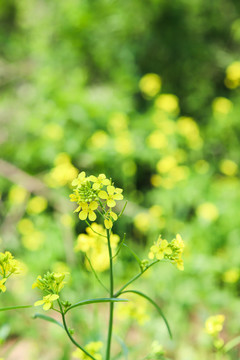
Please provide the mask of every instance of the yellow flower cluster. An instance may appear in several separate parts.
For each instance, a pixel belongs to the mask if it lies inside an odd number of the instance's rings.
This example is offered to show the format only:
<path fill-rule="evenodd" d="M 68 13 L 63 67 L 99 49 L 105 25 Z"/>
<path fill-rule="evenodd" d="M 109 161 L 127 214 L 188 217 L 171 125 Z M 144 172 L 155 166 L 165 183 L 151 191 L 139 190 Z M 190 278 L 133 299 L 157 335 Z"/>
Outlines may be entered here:
<path fill-rule="evenodd" d="M 212 316 L 211 316 L 206 320 L 205 325 L 205 330 L 209 335 L 216 336 L 221 332 L 223 328 L 223 324 L 225 320 L 225 316 L 221 314 L 218 315 Z"/>
<path fill-rule="evenodd" d="M 92 342 L 88 343 L 85 347 L 85 350 L 90 354 L 97 360 L 102 360 L 102 357 L 100 353 L 99 355 L 99 350 L 103 347 L 103 343 L 100 341 L 95 341 L 97 342 Z M 78 349 L 72 353 L 73 357 L 82 360 L 89 360 L 89 356 L 87 356 L 84 352 L 79 349 Z"/>
<path fill-rule="evenodd" d="M 99 206 L 104 217 L 104 223 L 106 228 L 109 229 L 113 227 L 113 221 L 116 221 L 118 217 L 117 214 L 112 211 L 112 208 L 116 206 L 116 200 L 123 200 L 122 189 L 114 187 L 109 179 L 107 179 L 105 175 L 101 173 L 98 177 L 92 176 L 86 177 L 86 173 L 84 171 L 79 174 L 77 178 L 73 180 L 72 184 L 74 188 L 73 192 L 70 196 L 71 201 L 76 202 L 78 206 L 75 212 L 79 212 L 79 218 L 82 220 L 86 220 L 87 218 L 91 221 L 95 221 L 97 217 L 95 212 Z"/>
<path fill-rule="evenodd" d="M 49 310 L 53 305 L 53 301 L 57 300 L 59 297 L 59 293 L 63 288 L 66 283 L 64 280 L 67 273 L 63 273 L 47 272 L 43 277 L 39 275 L 34 283 L 33 282 L 32 288 L 36 288 L 36 287 L 43 291 L 47 293 L 47 295 L 43 297 L 43 299 L 38 301 L 34 303 L 34 307 L 35 306 L 43 305 L 43 309 L 45 310 Z"/>
<path fill-rule="evenodd" d="M 87 226 L 86 230 L 87 234 L 79 234 L 75 248 L 75 252 L 81 251 L 85 253 L 90 260 L 95 270 L 99 272 L 105 271 L 109 268 L 108 245 L 107 243 L 106 232 L 102 225 L 96 223 L 92 223 L 91 228 Z M 114 252 L 119 242 L 120 238 L 118 235 L 111 233 L 110 238 L 111 246 Z M 89 269 L 89 264 L 86 258 L 86 265 Z"/>
<path fill-rule="evenodd" d="M 5 292 L 6 290 L 6 286 L 5 284 L 7 280 L 7 278 L 13 274 L 17 274 L 20 273 L 20 264 L 13 256 L 9 251 L 4 252 L 6 253 L 0 253 L 0 275 L 2 278 L 0 281 L 0 292 Z"/>
<path fill-rule="evenodd" d="M 184 266 L 182 258 L 182 254 L 184 249 L 184 243 L 180 235 L 178 233 L 175 238 L 169 243 L 166 239 L 162 239 L 160 235 L 158 239 L 154 244 L 155 245 L 151 246 L 150 251 L 148 255 L 149 259 L 153 260 L 155 257 L 158 261 L 164 259 L 169 260 L 174 264 L 176 265 L 179 270 L 184 270 Z"/>

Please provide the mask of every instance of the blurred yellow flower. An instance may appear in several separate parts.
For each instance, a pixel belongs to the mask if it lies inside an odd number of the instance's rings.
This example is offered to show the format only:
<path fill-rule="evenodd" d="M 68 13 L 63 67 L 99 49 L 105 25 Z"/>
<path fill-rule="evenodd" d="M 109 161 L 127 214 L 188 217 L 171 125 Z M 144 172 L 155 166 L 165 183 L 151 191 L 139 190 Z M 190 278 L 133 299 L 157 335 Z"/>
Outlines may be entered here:
<path fill-rule="evenodd" d="M 221 332 L 223 328 L 223 324 L 225 320 L 225 316 L 221 314 L 218 314 L 220 315 L 211 316 L 206 320 L 205 325 L 205 330 L 209 335 L 216 336 Z"/>
<path fill-rule="evenodd" d="M 28 215 L 29 214 L 38 214 L 42 212 L 46 209 L 48 204 L 46 199 L 44 197 L 38 196 L 36 196 L 32 198 L 28 201 L 27 208 Z"/>
<path fill-rule="evenodd" d="M 76 179 L 78 172 L 78 170 L 72 165 L 70 156 L 68 154 L 64 153 L 59 153 L 54 162 L 55 163 L 55 167 L 45 176 L 45 181 L 49 187 L 55 188 L 63 186 L 72 182 L 75 177 Z"/>
<path fill-rule="evenodd" d="M 22 219 L 18 222 L 17 227 L 19 232 L 23 235 L 31 234 L 34 230 L 34 226 L 33 222 L 29 219 L 23 218 L 25 219 Z"/>
<path fill-rule="evenodd" d="M 94 133 L 91 137 L 88 142 L 88 147 L 91 148 L 102 149 L 107 143 L 109 138 L 108 134 L 104 131 L 103 130 L 99 130 L 95 132 Z"/>
<path fill-rule="evenodd" d="M 74 226 L 74 221 L 71 215 L 69 214 L 64 214 L 60 217 L 60 221 L 65 227 L 69 227 L 70 228 Z"/>
<path fill-rule="evenodd" d="M 235 283 L 239 280 L 240 276 L 240 270 L 237 268 L 233 268 L 231 269 L 230 269 L 224 272 L 222 277 L 224 282 L 229 283 Z"/>
<path fill-rule="evenodd" d="M 177 96 L 172 94 L 162 94 L 157 97 L 155 101 L 155 105 L 157 108 L 166 112 L 169 113 L 176 115 L 179 113 L 179 101 Z"/>
<path fill-rule="evenodd" d="M 227 115 L 231 110 L 233 106 L 233 104 L 229 99 L 222 97 L 218 97 L 216 98 L 215 98 L 212 104 L 213 113 L 216 115 Z"/>
<path fill-rule="evenodd" d="M 170 155 L 168 155 L 159 160 L 156 166 L 157 171 L 161 174 L 162 173 L 167 173 L 172 169 L 175 167 L 176 167 L 177 163 L 176 158 Z"/>
<path fill-rule="evenodd" d="M 139 83 L 139 87 L 143 94 L 149 97 L 153 97 L 160 91 L 161 87 L 161 79 L 159 75 L 152 73 L 150 73 L 145 75 L 140 79 Z"/>
<path fill-rule="evenodd" d="M 128 129 L 128 116 L 124 113 L 117 112 L 112 114 L 108 122 L 108 127 L 109 131 L 114 133 L 117 134 L 124 132 Z"/>
<path fill-rule="evenodd" d="M 139 325 L 143 325 L 149 320 L 149 316 L 147 313 L 146 305 L 142 303 L 138 302 L 138 304 L 135 303 L 131 301 L 127 302 L 129 303 L 122 304 L 118 304 L 116 307 L 116 316 L 120 319 L 118 320 L 126 319 L 135 320 L 137 321 Z"/>
<path fill-rule="evenodd" d="M 148 136 L 146 140 L 147 144 L 150 148 L 158 149 L 162 149 L 167 147 L 168 145 L 168 140 L 164 133 L 160 130 L 155 130 Z"/>
<path fill-rule="evenodd" d="M 41 231 L 34 230 L 34 231 L 28 234 L 24 235 L 21 239 L 23 246 L 27 249 L 31 251 L 36 251 L 40 248 L 41 248 L 45 240 L 45 238 L 44 233 L 40 232 Z"/>
<path fill-rule="evenodd" d="M 209 163 L 203 159 L 199 160 L 194 164 L 194 165 L 196 172 L 200 173 L 198 174 L 203 174 L 207 173 L 210 167 Z"/>
<path fill-rule="evenodd" d="M 48 123 L 43 127 L 43 131 L 42 132 L 45 137 L 51 140 L 58 141 L 62 139 L 64 135 L 64 132 L 63 127 L 62 127 L 56 123 Z"/>
<path fill-rule="evenodd" d="M 115 200 L 122 200 L 123 198 L 122 192 L 123 190 L 119 188 L 115 188 L 114 186 L 110 185 L 108 185 L 107 188 L 107 192 L 102 190 L 99 192 L 98 196 L 102 199 L 106 200 L 107 204 L 107 206 L 111 208 L 116 206 L 116 204 Z"/>
<path fill-rule="evenodd" d="M 87 255 L 96 271 L 100 272 L 104 271 L 109 268 L 108 245 L 107 243 L 106 232 L 102 225 L 96 223 L 92 223 L 91 226 L 86 229 L 87 234 L 81 234 L 78 236 L 76 244 L 74 248 L 75 252 L 82 251 Z M 111 246 L 114 252 L 120 240 L 119 236 L 115 234 L 111 233 L 110 238 Z M 86 268 L 91 269 L 86 258 L 86 260 Z"/>
<path fill-rule="evenodd" d="M 150 229 L 151 219 L 150 214 L 147 212 L 142 212 L 138 214 L 134 217 L 133 223 L 134 221 L 134 225 L 140 232 L 145 233 Z"/>
<path fill-rule="evenodd" d="M 240 84 L 240 61 L 235 61 L 227 67 L 226 71 L 225 84 L 228 88 L 233 89 L 237 88 Z"/>
<path fill-rule="evenodd" d="M 188 142 L 189 147 L 193 149 L 198 149 L 202 147 L 203 141 L 200 135 L 199 127 L 198 126 L 196 122 L 190 117 L 180 117 L 177 121 L 177 125 L 178 131 L 181 135 L 185 137 Z"/>
<path fill-rule="evenodd" d="M 220 169 L 222 173 L 228 176 L 232 176 L 236 175 L 236 174 L 238 170 L 238 165 L 233 161 L 229 159 L 223 159 L 220 163 Z"/>
<path fill-rule="evenodd" d="M 207 202 L 198 206 L 196 212 L 198 217 L 202 218 L 209 221 L 215 221 L 219 216 L 219 212 L 217 207 L 213 203 Z"/>
<path fill-rule="evenodd" d="M 132 153 L 134 149 L 133 143 L 128 132 L 124 133 L 122 133 L 117 136 L 114 140 L 115 146 L 116 151 L 121 154 L 124 155 L 128 155 Z"/>
<path fill-rule="evenodd" d="M 9 200 L 11 204 L 21 204 L 26 200 L 28 193 L 24 188 L 16 185 L 13 185 L 10 189 L 8 196 Z"/>
<path fill-rule="evenodd" d="M 103 347 L 103 343 L 100 341 L 96 341 L 98 342 L 91 342 L 84 346 L 85 350 L 95 358 L 95 360 L 102 360 L 102 357 L 100 353 L 99 355 L 99 350 Z M 72 353 L 72 355 L 73 357 L 81 360 L 89 360 L 89 356 L 86 355 L 82 350 L 78 349 Z"/>

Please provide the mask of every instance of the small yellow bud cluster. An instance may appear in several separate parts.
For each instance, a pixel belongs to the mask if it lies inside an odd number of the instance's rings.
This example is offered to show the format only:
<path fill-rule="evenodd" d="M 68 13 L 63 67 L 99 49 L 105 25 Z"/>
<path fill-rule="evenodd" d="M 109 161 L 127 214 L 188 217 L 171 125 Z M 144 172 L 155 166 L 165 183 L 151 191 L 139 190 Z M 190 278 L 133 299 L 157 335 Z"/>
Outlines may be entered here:
<path fill-rule="evenodd" d="M 184 266 L 182 258 L 182 254 L 184 249 L 184 243 L 180 235 L 178 233 L 175 238 L 169 243 L 166 239 L 162 239 L 160 235 L 158 239 L 150 249 L 148 256 L 151 260 L 155 258 L 158 260 L 160 260 L 164 259 L 169 260 L 174 264 L 176 265 L 179 270 L 184 270 Z"/>
<path fill-rule="evenodd" d="M 119 188 L 116 188 L 112 185 L 110 180 L 106 178 L 105 174 L 101 174 L 97 177 L 93 176 L 86 177 L 86 174 L 83 170 L 74 181 L 73 179 L 72 186 L 74 187 L 73 194 L 70 195 L 70 199 L 78 204 L 78 206 L 75 212 L 79 212 L 79 218 L 82 220 L 86 220 L 87 218 L 91 221 L 95 221 L 97 217 L 95 212 L 100 206 L 104 219 L 105 228 L 110 229 L 113 225 L 113 221 L 116 221 L 118 217 L 117 214 L 112 211 L 112 208 L 116 206 L 116 200 L 122 200 L 123 198 L 122 192 L 123 190 Z"/>
<path fill-rule="evenodd" d="M 17 274 L 20 273 L 20 268 L 19 263 L 8 250 L 4 253 L 0 252 L 0 275 L 2 278 L 0 281 L 0 292 L 5 292 L 6 290 L 6 286 L 5 284 L 7 280 L 7 278 L 13 274 Z"/>
<path fill-rule="evenodd" d="M 36 288 L 36 287 L 43 291 L 47 293 L 47 295 L 43 297 L 43 299 L 38 301 L 34 303 L 34 307 L 35 306 L 43 305 L 43 309 L 45 310 L 49 310 L 53 305 L 53 301 L 57 300 L 59 297 L 59 293 L 63 288 L 66 283 L 64 280 L 67 273 L 62 273 L 48 272 L 42 277 L 39 275 L 34 283 L 33 282 L 32 288 Z"/>
<path fill-rule="evenodd" d="M 214 341 L 213 343 L 216 349 L 220 349 L 224 344 L 224 340 L 220 337 L 220 332 L 222 331 L 224 322 L 225 320 L 225 316 L 221 314 L 217 314 L 219 315 L 211 316 L 206 320 L 205 325 L 205 330 L 208 334 L 212 336 Z"/>

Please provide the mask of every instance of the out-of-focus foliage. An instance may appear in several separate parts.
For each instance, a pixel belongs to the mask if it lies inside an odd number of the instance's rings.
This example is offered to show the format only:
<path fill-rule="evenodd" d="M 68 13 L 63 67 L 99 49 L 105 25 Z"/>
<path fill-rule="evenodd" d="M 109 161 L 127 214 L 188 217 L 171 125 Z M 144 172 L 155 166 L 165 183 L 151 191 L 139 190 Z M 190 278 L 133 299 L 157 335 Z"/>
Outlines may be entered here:
<path fill-rule="evenodd" d="M 90 290 L 99 295 L 100 291 L 79 253 L 74 254 L 77 236 L 85 230 L 74 215 L 68 196 L 71 191 L 70 183 L 80 170 L 95 174 L 104 173 L 123 189 L 129 202 L 125 213 L 113 231 L 122 236 L 125 231 L 128 238 L 146 259 L 150 247 L 160 234 L 167 239 L 179 232 L 186 243 L 184 274 L 164 265 L 159 266 L 158 273 L 146 273 L 148 290 L 165 309 L 174 334 L 174 341 L 170 343 L 162 323 L 145 303 L 141 303 L 135 313 L 133 308 L 118 311 L 130 314 L 126 321 L 119 317 L 116 333 L 129 345 L 132 356 L 139 359 L 141 355 L 151 351 L 151 342 L 161 339 L 168 357 L 180 360 L 188 358 L 192 360 L 211 359 L 212 351 L 210 341 L 204 331 L 205 320 L 212 315 L 221 313 L 225 314 L 224 338 L 228 340 L 239 333 L 240 260 L 239 255 L 240 223 L 239 209 L 240 195 L 239 165 L 240 111 L 240 4 L 237 0 L 207 2 L 203 0 L 152 0 L 148 1 L 72 0 L 2 0 L 0 8 L 0 151 L 2 160 L 0 164 L 1 205 L 1 251 L 9 250 L 23 262 L 24 274 L 7 283 L 9 291 L 1 295 L 1 303 L 28 303 L 38 299 L 31 290 L 31 284 L 38 274 L 49 270 L 57 272 L 71 272 L 70 295 L 74 300 L 81 300 Z M 45 327 L 29 319 L 27 313 L 11 316 L 1 313 L 0 340 L 21 335 L 29 343 L 29 359 L 46 359 L 46 352 L 53 359 L 70 359 L 72 349 L 59 329 L 54 331 L 49 324 L 47 340 Z M 85 343 L 99 339 L 102 328 L 100 315 L 99 326 L 94 329 L 89 325 L 95 315 L 95 307 L 88 312 L 78 311 L 72 320 L 77 332 L 80 326 L 86 330 L 80 334 Z M 120 278 L 128 279 L 128 269 L 137 267 L 125 249 L 116 270 Z M 224 358 L 237 360 L 239 355 L 236 349 Z M 136 324 L 136 318 L 144 319 L 144 328 Z M 63 345 L 61 350 L 55 346 L 60 338 Z M 42 348 L 33 345 L 43 344 Z"/>

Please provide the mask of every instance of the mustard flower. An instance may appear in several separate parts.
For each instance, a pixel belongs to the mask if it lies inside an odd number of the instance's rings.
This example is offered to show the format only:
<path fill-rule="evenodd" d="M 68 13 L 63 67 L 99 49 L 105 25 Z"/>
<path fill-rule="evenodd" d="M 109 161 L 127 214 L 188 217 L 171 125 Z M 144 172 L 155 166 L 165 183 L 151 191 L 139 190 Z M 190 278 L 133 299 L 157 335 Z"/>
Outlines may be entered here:
<path fill-rule="evenodd" d="M 100 353 L 99 355 L 99 350 L 103 347 L 103 343 L 101 341 L 97 341 L 95 342 L 91 342 L 86 345 L 85 348 L 96 360 L 102 360 L 102 357 Z M 89 358 L 82 350 L 78 349 L 73 352 L 73 357 L 82 360 L 88 360 Z"/>
<path fill-rule="evenodd" d="M 107 188 L 107 192 L 102 190 L 99 192 L 98 196 L 102 199 L 106 200 L 107 204 L 107 206 L 111 208 L 116 206 L 116 204 L 115 200 L 121 200 L 123 199 L 123 195 L 121 194 L 123 190 L 119 188 L 115 188 L 114 186 L 110 185 L 108 185 Z"/>
<path fill-rule="evenodd" d="M 5 292 L 6 290 L 6 286 L 4 285 L 7 279 L 6 278 L 2 278 L 4 279 L 0 280 L 0 290 L 1 292 Z"/>
<path fill-rule="evenodd" d="M 104 224 L 107 230 L 108 229 L 109 229 L 113 227 L 113 221 L 116 221 L 118 218 L 117 214 L 112 211 L 110 211 L 105 215 L 106 217 L 104 221 Z"/>
<path fill-rule="evenodd" d="M 72 181 L 72 186 L 80 186 L 85 183 L 88 179 L 87 177 L 86 179 L 86 174 L 83 170 L 78 176 L 77 178 Z"/>
<path fill-rule="evenodd" d="M 110 185 L 110 180 L 106 178 L 106 175 L 105 174 L 101 174 L 97 177 L 96 177 L 92 175 L 89 178 L 89 180 L 93 182 L 93 186 L 91 187 L 95 190 L 98 190 L 102 188 L 104 184 L 105 185 Z"/>
<path fill-rule="evenodd" d="M 94 212 L 98 207 L 98 203 L 95 201 L 93 201 L 88 204 L 87 203 L 83 203 L 81 204 L 82 210 L 79 214 L 79 218 L 82 220 L 86 220 L 87 218 L 88 217 L 90 221 L 94 221 L 96 218 L 96 214 Z"/>
<path fill-rule="evenodd" d="M 48 272 L 42 277 L 39 275 L 34 283 L 33 282 L 32 288 L 38 288 L 41 290 L 57 294 L 61 291 L 66 283 L 65 280 L 64 282 L 65 277 L 68 273 L 65 272 L 61 273 L 51 272 L 53 273 Z"/>
<path fill-rule="evenodd" d="M 164 258 L 165 254 L 168 255 L 172 254 L 172 251 L 167 240 L 161 238 L 161 236 L 160 235 L 156 243 L 150 248 L 149 256 L 150 259 L 154 259 L 152 258 L 156 257 L 156 259 L 161 260 Z"/>
<path fill-rule="evenodd" d="M 205 331 L 210 335 L 215 336 L 219 334 L 222 330 L 223 328 L 223 324 L 225 320 L 225 316 L 221 314 L 213 316 L 211 316 L 206 320 L 205 325 Z"/>
<path fill-rule="evenodd" d="M 57 300 L 59 297 L 59 295 L 55 294 L 50 294 L 48 295 L 43 297 L 43 299 L 38 301 L 34 303 L 34 306 L 38 306 L 43 305 L 43 310 L 47 311 L 48 310 L 53 306 L 53 301 Z"/>
<path fill-rule="evenodd" d="M 0 275 L 5 278 L 5 277 L 7 278 L 11 275 L 15 273 L 16 274 L 20 273 L 21 270 L 19 262 L 15 259 L 14 258 L 12 254 L 8 251 L 4 252 L 6 253 L 0 253 Z"/>

